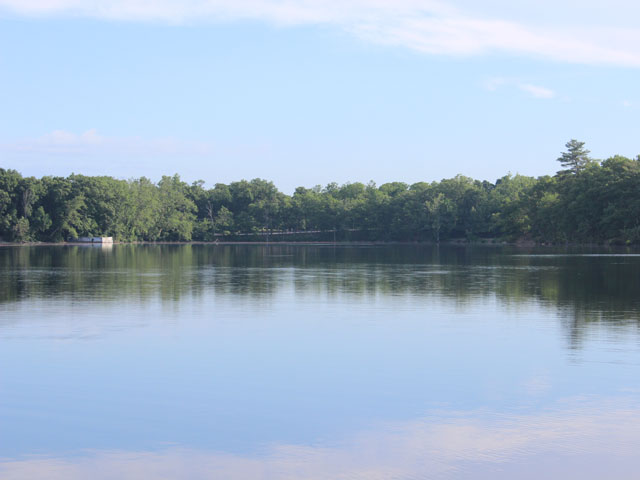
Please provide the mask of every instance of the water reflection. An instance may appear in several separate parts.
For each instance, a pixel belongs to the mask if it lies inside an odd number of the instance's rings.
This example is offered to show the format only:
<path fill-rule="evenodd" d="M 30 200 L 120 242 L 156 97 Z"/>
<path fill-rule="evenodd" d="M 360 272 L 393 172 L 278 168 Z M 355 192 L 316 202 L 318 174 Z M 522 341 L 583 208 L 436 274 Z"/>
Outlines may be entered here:
<path fill-rule="evenodd" d="M 535 478 L 631 478 L 639 466 L 633 456 L 640 444 L 639 368 L 640 256 L 579 252 L 543 253 L 516 249 L 397 246 L 359 248 L 323 246 L 117 245 L 108 250 L 89 246 L 0 248 L 0 478 L 59 478 L 276 479 Z"/>
<path fill-rule="evenodd" d="M 625 479 L 636 478 L 638 466 L 637 451 L 640 441 L 640 406 L 633 398 L 612 398 L 605 400 L 574 398 L 559 403 L 553 408 L 541 412 L 495 413 L 484 411 L 437 412 L 411 421 L 379 424 L 375 427 L 329 443 L 309 445 L 272 445 L 256 455 L 242 455 L 172 447 L 156 451 L 86 451 L 63 457 L 35 456 L 11 460 L 0 460 L 0 472 L 4 480 L 59 480 L 163 478 L 167 480 L 252 479 L 273 480 L 296 479 L 304 480 L 337 479 L 513 479 L 567 478 L 596 479 L 608 478 Z"/>
<path fill-rule="evenodd" d="M 268 298 L 293 288 L 296 295 L 349 296 L 353 297 L 404 296 L 435 298 L 471 308 L 479 299 L 496 298 L 505 305 L 524 305 L 534 302 L 554 308 L 562 315 L 572 347 L 579 348 L 584 329 L 591 325 L 639 325 L 640 297 L 640 259 L 637 255 L 583 254 L 549 254 L 548 250 L 527 252 L 510 248 L 398 246 L 357 248 L 351 247 L 277 245 L 269 246 L 243 245 L 169 245 L 147 246 L 118 245 L 105 249 L 79 246 L 0 248 L 0 305 L 45 298 L 100 302 L 148 301 L 178 302 L 184 297 L 196 297 L 209 294 Z"/>

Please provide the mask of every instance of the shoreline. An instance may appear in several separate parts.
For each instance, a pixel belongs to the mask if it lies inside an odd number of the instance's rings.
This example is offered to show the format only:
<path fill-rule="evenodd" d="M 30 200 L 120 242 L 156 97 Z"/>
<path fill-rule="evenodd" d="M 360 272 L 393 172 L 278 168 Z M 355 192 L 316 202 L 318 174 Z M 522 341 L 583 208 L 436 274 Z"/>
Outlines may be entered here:
<path fill-rule="evenodd" d="M 597 244 L 567 243 L 563 244 L 537 243 L 532 241 L 520 242 L 511 242 L 494 240 L 482 242 L 454 240 L 440 243 L 430 242 L 394 241 L 390 242 L 366 241 L 339 241 L 335 242 L 317 241 L 243 241 L 161 241 L 157 242 L 147 241 L 124 242 L 116 241 L 106 244 L 82 242 L 8 242 L 0 241 L 0 247 L 74 246 L 98 246 L 102 247 L 114 245 L 211 245 L 215 246 L 242 245 L 256 245 L 265 246 L 284 245 L 293 246 L 297 245 L 304 246 L 413 246 L 436 246 L 485 247 L 550 248 L 640 248 L 637 244 L 626 245 L 614 244 Z"/>

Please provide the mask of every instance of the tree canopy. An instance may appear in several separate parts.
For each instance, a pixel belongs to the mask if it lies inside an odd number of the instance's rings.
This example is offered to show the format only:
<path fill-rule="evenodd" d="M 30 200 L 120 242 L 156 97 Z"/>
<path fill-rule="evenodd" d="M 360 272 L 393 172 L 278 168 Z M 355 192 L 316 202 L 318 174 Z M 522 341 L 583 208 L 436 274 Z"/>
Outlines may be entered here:
<path fill-rule="evenodd" d="M 563 152 L 557 160 L 565 168 L 558 173 L 567 173 L 578 174 L 587 167 L 592 161 L 589 156 L 590 151 L 584 148 L 585 142 L 581 142 L 573 139 L 566 143 L 567 152 Z"/>
<path fill-rule="evenodd" d="M 600 162 L 590 158 L 583 141 L 570 140 L 558 160 L 564 168 L 556 175 L 536 178 L 509 174 L 493 182 L 475 180 L 461 175 L 436 182 L 365 184 L 357 182 L 340 185 L 335 183 L 311 188 L 299 187 L 291 196 L 280 192 L 272 182 L 263 179 L 243 180 L 206 188 L 203 180 L 188 184 L 177 175 L 164 176 L 157 184 L 146 178 L 122 180 L 104 176 L 24 177 L 15 170 L 0 169 L 0 239 L 14 242 L 71 240 L 80 236 L 111 236 L 120 241 L 298 240 L 444 241 L 454 239 L 476 240 L 493 239 L 512 241 L 522 239 L 552 243 L 640 243 L 640 156 L 632 159 L 617 155 Z"/>

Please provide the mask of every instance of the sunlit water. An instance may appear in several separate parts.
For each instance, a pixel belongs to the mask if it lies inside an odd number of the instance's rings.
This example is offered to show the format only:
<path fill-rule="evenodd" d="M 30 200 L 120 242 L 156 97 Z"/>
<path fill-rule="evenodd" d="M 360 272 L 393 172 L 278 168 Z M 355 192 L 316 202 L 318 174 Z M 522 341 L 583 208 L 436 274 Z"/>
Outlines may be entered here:
<path fill-rule="evenodd" d="M 640 256 L 627 252 L 520 250 L 515 248 L 272 246 L 117 246 L 107 249 L 96 247 L 0 247 L 0 479 L 29 479 L 441 479 L 640 478 Z"/>

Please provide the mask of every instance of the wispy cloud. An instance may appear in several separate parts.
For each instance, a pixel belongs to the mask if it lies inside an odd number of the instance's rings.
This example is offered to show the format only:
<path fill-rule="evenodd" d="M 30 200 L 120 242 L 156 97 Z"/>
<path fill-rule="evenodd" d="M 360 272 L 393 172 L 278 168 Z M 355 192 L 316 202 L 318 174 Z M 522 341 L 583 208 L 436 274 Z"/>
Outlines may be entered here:
<path fill-rule="evenodd" d="M 0 152 L 46 154 L 58 154 L 88 156 L 111 154 L 124 155 L 139 155 L 143 156 L 154 155 L 167 155 L 171 156 L 180 155 L 204 156 L 211 155 L 214 151 L 213 145 L 201 142 L 189 142 L 168 137 L 164 138 L 118 137 L 101 135 L 94 128 L 79 134 L 63 130 L 56 130 L 36 138 L 27 138 L 7 143 L 0 143 Z"/>
<path fill-rule="evenodd" d="M 484 84 L 485 88 L 490 91 L 495 91 L 506 84 L 510 83 L 510 80 L 506 78 L 500 77 L 492 77 L 488 79 L 487 79 Z"/>
<path fill-rule="evenodd" d="M 511 55 L 536 57 L 556 61 L 583 64 L 640 67 L 640 28 L 614 28 L 609 25 L 582 27 L 578 25 L 561 25 L 552 27 L 474 15 L 455 6 L 455 1 L 423 0 L 185 0 L 178 1 L 164 0 L 0 0 L 0 8 L 19 14 L 32 16 L 59 15 L 129 21 L 153 21 L 169 23 L 215 22 L 243 20 L 258 20 L 280 25 L 327 25 L 346 31 L 364 40 L 380 44 L 400 46 L 428 54 L 463 56 L 499 53 Z"/>
<path fill-rule="evenodd" d="M 3 167 L 19 170 L 22 174 L 40 176 L 44 174 L 66 176 L 73 172 L 81 172 L 86 175 L 109 175 L 118 178 L 136 178 L 142 175 L 157 179 L 168 173 L 178 172 L 190 181 L 202 178 L 228 182 L 240 177 L 252 178 L 256 176 L 270 177 L 274 169 L 263 162 L 256 164 L 255 159 L 269 158 L 272 146 L 267 142 L 253 138 L 237 142 L 221 139 L 197 141 L 173 137 L 116 136 L 102 134 L 93 128 L 80 133 L 64 130 L 55 130 L 40 136 L 0 141 L 0 157 Z"/>
<path fill-rule="evenodd" d="M 517 79 L 501 77 L 493 77 L 486 80 L 484 84 L 485 88 L 490 91 L 496 91 L 503 87 L 510 87 L 515 88 L 535 98 L 542 99 L 550 99 L 556 97 L 556 94 L 553 90 L 546 87 L 525 82 L 523 82 Z"/>
<path fill-rule="evenodd" d="M 521 84 L 518 84 L 518 88 L 536 98 L 546 99 L 555 98 L 555 92 L 547 88 L 541 86 L 525 83 Z"/>

